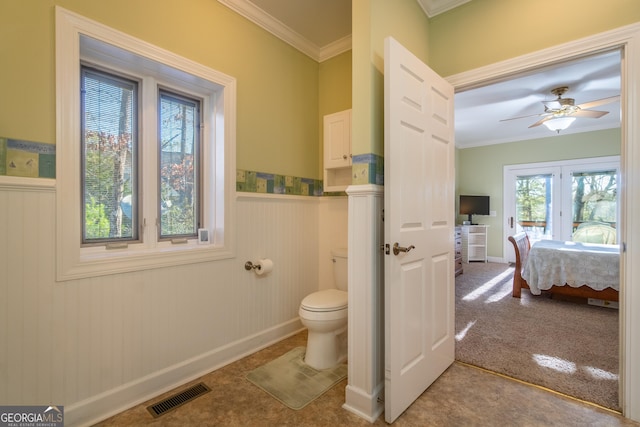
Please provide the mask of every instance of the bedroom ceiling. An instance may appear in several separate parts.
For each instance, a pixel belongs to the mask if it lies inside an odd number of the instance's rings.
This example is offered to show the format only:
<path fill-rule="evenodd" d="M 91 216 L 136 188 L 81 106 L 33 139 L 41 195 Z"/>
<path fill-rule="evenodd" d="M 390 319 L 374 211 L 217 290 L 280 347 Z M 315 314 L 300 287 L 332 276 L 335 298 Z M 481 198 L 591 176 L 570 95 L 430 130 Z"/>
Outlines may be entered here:
<path fill-rule="evenodd" d="M 575 105 L 619 95 L 621 90 L 620 51 L 612 51 L 536 70 L 531 73 L 512 77 L 507 80 L 455 94 L 455 127 L 456 147 L 462 148 L 549 137 L 558 135 L 544 126 L 528 127 L 543 117 L 535 116 L 506 121 L 501 120 L 516 117 L 539 114 L 544 112 L 542 101 L 551 101 L 557 98 L 550 90 L 562 86 L 568 86 L 569 90 L 561 97 L 575 99 Z M 609 113 L 597 119 L 589 118 L 577 118 L 568 129 L 561 131 L 559 135 L 564 135 L 620 127 L 621 116 L 620 101 L 596 107 L 592 109 Z"/>
<path fill-rule="evenodd" d="M 455 99 L 456 147 L 462 148 L 557 136 L 544 126 L 528 127 L 541 118 L 536 116 L 508 121 L 500 121 L 509 118 L 544 113 L 543 101 L 551 101 L 557 98 L 550 91 L 554 88 L 562 86 L 570 87 L 562 98 L 575 98 L 575 105 L 620 94 L 620 52 L 610 52 L 552 66 L 482 87 L 457 93 Z M 217 0 L 319 62 L 351 49 L 351 0 Z M 566 130 L 561 131 L 560 135 L 620 127 L 620 101 L 596 107 L 595 110 L 610 112 L 599 119 L 579 118 Z M 430 18 L 472 0 L 416 0 Z"/>

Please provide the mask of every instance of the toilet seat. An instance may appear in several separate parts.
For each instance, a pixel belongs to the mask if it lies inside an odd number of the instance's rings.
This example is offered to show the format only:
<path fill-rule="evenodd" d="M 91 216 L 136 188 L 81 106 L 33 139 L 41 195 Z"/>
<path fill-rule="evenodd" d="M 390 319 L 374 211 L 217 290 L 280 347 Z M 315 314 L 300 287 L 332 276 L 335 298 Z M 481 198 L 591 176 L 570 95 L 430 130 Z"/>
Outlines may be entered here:
<path fill-rule="evenodd" d="M 321 291 L 315 292 L 305 297 L 301 303 L 300 309 L 311 312 L 330 312 L 343 310 L 347 308 L 348 304 L 348 294 L 347 292 L 335 289 L 328 289 Z"/>

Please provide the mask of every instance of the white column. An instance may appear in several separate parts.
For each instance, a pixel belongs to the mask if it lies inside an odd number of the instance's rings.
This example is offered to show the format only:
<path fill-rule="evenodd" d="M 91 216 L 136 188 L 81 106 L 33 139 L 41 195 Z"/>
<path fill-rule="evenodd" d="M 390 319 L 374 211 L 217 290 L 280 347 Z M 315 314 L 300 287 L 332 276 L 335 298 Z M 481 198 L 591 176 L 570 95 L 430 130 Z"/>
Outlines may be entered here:
<path fill-rule="evenodd" d="M 348 201 L 348 247 L 349 285 L 348 302 L 349 306 L 348 321 L 348 384 L 346 388 L 344 408 L 374 423 L 384 409 L 383 397 L 384 389 L 384 263 L 382 247 L 383 241 L 383 225 L 382 218 L 384 203 L 384 187 L 376 185 L 359 185 L 347 187 Z"/>

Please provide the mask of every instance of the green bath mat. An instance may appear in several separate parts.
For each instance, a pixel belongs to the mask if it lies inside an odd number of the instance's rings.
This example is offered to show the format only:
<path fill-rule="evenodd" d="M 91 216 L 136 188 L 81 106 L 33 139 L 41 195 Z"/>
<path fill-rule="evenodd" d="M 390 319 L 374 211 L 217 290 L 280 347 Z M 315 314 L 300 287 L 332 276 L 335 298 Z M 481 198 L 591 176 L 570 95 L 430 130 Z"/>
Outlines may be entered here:
<path fill-rule="evenodd" d="M 341 364 L 333 368 L 318 371 L 303 363 L 306 347 L 298 347 L 279 357 L 248 373 L 246 378 L 251 382 L 290 408 L 297 410 L 301 409 L 328 390 L 347 376 L 347 364 Z"/>

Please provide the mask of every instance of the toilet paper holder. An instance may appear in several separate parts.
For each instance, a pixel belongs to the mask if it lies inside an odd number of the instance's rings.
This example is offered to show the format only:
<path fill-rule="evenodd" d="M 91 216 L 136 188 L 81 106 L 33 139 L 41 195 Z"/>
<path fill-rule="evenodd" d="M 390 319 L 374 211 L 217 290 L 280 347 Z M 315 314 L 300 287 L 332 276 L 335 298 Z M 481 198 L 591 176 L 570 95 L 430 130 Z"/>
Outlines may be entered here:
<path fill-rule="evenodd" d="M 273 264 L 272 260 L 266 258 L 264 259 L 260 259 L 256 262 L 247 261 L 245 264 L 245 270 L 250 271 L 254 271 L 256 275 L 261 276 L 268 274 L 273 270 Z"/>
<path fill-rule="evenodd" d="M 250 261 L 247 261 L 244 266 L 245 270 L 250 271 L 255 269 L 260 270 L 261 268 L 262 267 L 258 264 L 254 264 Z"/>

